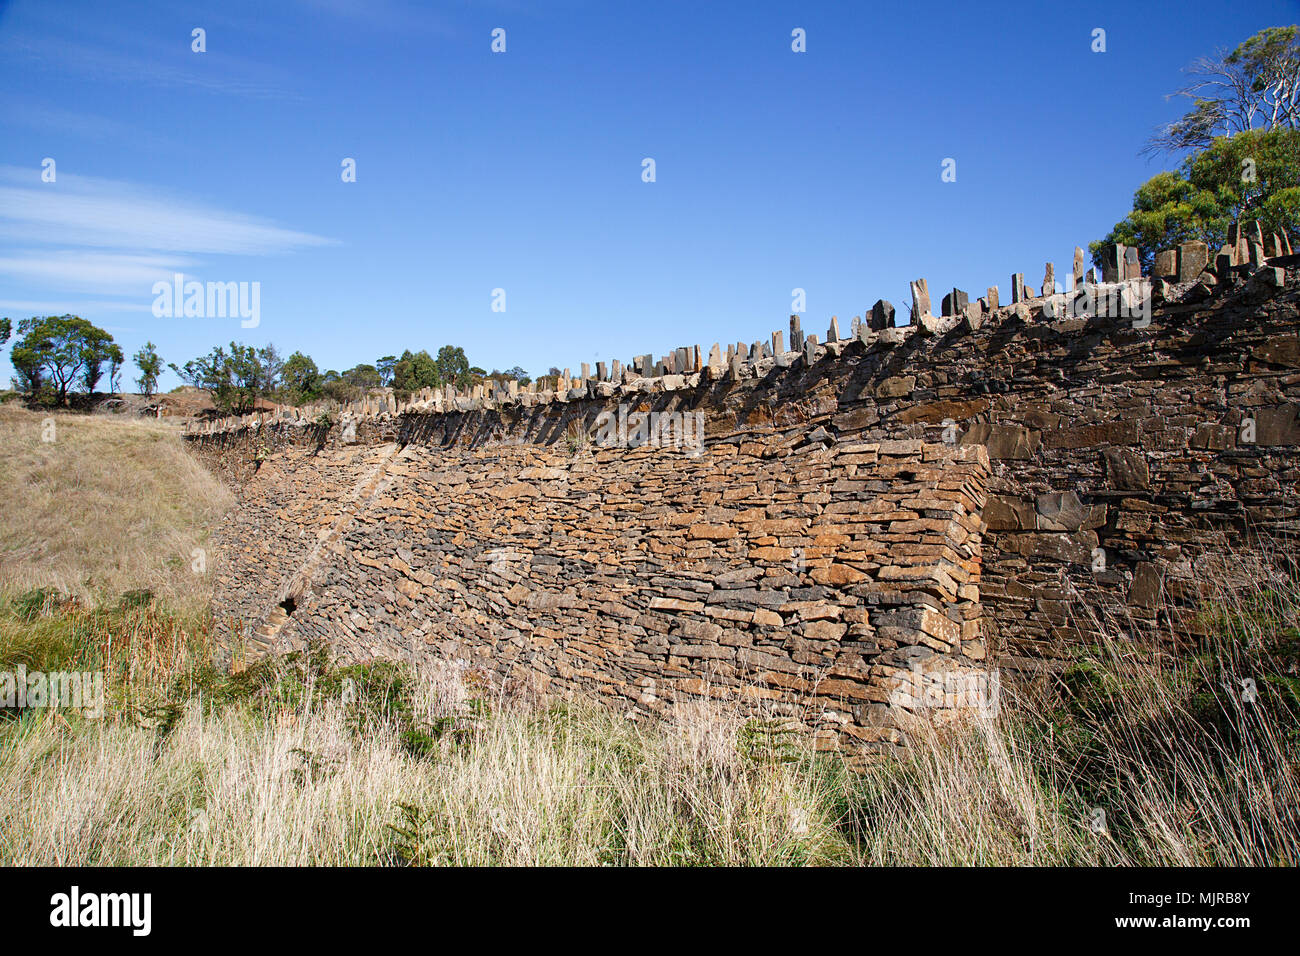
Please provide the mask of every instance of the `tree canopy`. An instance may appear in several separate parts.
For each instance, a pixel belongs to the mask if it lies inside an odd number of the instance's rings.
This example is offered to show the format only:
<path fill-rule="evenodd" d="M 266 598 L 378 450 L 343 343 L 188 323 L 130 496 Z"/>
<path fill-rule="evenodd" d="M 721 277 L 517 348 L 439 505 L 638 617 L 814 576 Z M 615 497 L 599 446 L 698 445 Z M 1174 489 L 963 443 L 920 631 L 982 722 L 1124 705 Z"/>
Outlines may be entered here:
<path fill-rule="evenodd" d="M 1193 109 L 1178 121 L 1157 131 L 1146 151 L 1187 153 L 1177 169 L 1159 172 L 1135 191 L 1132 211 L 1102 239 L 1090 245 L 1094 263 L 1100 264 L 1103 246 L 1117 242 L 1136 247 L 1144 270 L 1152 268 L 1155 252 L 1194 240 L 1205 241 L 1213 250 L 1222 245 L 1232 221 L 1259 219 L 1266 234 L 1284 229 L 1294 234 L 1300 226 L 1300 49 L 1296 26 L 1267 28 L 1228 52 L 1201 59 L 1189 70 L 1199 79 L 1175 94 L 1194 97 Z"/>
<path fill-rule="evenodd" d="M 18 384 L 34 398 L 47 383 L 52 389 L 59 405 L 66 404 L 69 388 L 79 382 L 91 393 L 99 380 L 103 363 L 115 359 L 120 365 L 121 353 L 110 334 L 77 315 L 32 317 L 19 322 L 18 331 L 21 337 L 15 344 L 11 353 L 11 361 L 18 374 Z"/>
<path fill-rule="evenodd" d="M 315 362 L 308 356 L 300 352 L 294 352 L 284 363 L 282 376 L 283 388 L 290 401 L 297 404 L 317 398 L 321 393 L 322 377 Z"/>
<path fill-rule="evenodd" d="M 1284 229 L 1293 235 L 1300 224 L 1300 129 L 1278 129 L 1243 133 L 1215 139 L 1206 149 L 1186 159 L 1179 170 L 1159 172 L 1136 190 L 1132 211 L 1103 239 L 1091 244 L 1094 262 L 1100 264 L 1102 246 L 1115 242 L 1137 247 L 1144 270 L 1150 270 L 1156 252 L 1192 240 L 1205 241 L 1213 250 L 1223 244 L 1231 222 L 1246 219 L 1259 219 L 1266 234 Z"/>
<path fill-rule="evenodd" d="M 209 393 L 218 411 L 224 413 L 237 413 L 251 410 L 257 398 L 274 393 L 279 386 L 284 364 L 274 346 L 269 344 L 261 349 L 231 342 L 228 351 L 219 346 L 206 355 L 191 360 L 179 367 L 173 363 L 169 367 L 186 383 Z"/>
<path fill-rule="evenodd" d="M 162 368 L 162 360 L 157 353 L 155 345 L 151 342 L 147 342 L 132 358 L 142 375 L 136 380 L 137 386 L 146 398 L 151 398 L 157 388 L 157 380 Z"/>

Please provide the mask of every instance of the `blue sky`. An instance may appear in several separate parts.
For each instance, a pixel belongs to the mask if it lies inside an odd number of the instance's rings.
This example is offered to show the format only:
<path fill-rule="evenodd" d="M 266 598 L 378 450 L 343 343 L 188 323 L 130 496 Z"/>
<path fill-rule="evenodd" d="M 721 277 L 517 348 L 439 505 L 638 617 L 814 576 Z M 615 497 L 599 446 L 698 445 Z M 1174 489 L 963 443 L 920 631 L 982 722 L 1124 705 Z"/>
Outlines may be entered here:
<path fill-rule="evenodd" d="M 0 316 L 76 313 L 110 330 L 129 356 L 147 339 L 177 364 L 232 340 L 309 353 L 323 370 L 452 342 L 484 369 L 522 366 L 531 373 L 699 343 L 754 341 L 787 324 L 793 288 L 806 289 L 805 331 L 822 333 L 832 314 L 845 326 L 883 296 L 904 307 L 909 279 L 927 277 L 933 294 L 956 285 L 976 295 L 1020 270 L 1036 285 L 1049 258 L 1066 270 L 1074 247 L 1102 236 L 1128 210 L 1135 187 L 1166 164 L 1137 155 L 1151 128 L 1182 113 L 1180 101 L 1165 101 L 1189 62 L 1268 26 L 1300 20 L 1297 3 L 987 4 L 470 2 L 420 3 L 391 0 L 289 0 L 279 3 L 0 2 Z M 153 283 L 179 272 L 196 281 L 260 282 L 260 325 L 245 330 L 237 318 L 155 318 Z M 341 181 L 341 160 L 356 159 L 357 182 Z M 807 52 L 791 51 L 792 29 L 806 30 Z M 506 30 L 506 53 L 490 51 L 494 28 Z M 193 28 L 206 30 L 206 53 L 191 51 Z M 1106 53 L 1090 51 L 1096 27 L 1106 30 Z M 940 180 L 944 159 L 956 159 L 956 182 Z M 642 182 L 643 158 L 655 159 L 656 182 Z M 55 159 L 56 182 L 41 181 L 44 158 Z M 10 379 L 9 342 L 0 358 L 0 383 Z M 492 311 L 493 289 L 505 289 L 505 312 Z"/>

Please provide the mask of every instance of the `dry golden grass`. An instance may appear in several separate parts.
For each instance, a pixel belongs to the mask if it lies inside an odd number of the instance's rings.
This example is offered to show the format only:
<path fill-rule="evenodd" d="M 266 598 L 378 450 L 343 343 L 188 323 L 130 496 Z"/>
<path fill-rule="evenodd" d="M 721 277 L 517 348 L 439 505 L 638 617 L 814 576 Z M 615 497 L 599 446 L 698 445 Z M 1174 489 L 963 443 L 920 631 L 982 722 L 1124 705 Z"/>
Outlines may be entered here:
<path fill-rule="evenodd" d="M 0 592 L 11 594 L 35 588 L 53 589 L 91 602 L 113 600 L 128 590 L 148 589 L 178 608 L 196 609 L 206 603 L 208 576 L 191 572 L 193 550 L 202 546 L 208 531 L 233 501 L 231 494 L 185 450 L 177 428 L 159 421 L 57 413 L 35 413 L 9 404 L 0 406 L 0 486 L 6 490 L 0 513 Z"/>
<path fill-rule="evenodd" d="M 37 666 L 93 668 L 106 652 L 109 700 L 102 720 L 39 709 L 0 723 L 0 864 L 489 865 L 1294 865 L 1300 861 L 1300 768 L 1297 764 L 1297 684 L 1266 644 L 1294 655 L 1299 594 L 1293 587 L 1266 614 L 1247 606 L 1238 632 L 1186 662 L 1135 661 L 1121 643 L 1087 661 L 1073 692 L 1004 696 L 1000 714 L 915 733 L 907 750 L 855 773 L 799 736 L 772 742 L 725 704 L 683 703 L 674 719 L 644 726 L 592 705 L 555 706 L 492 694 L 476 673 L 442 665 L 417 674 L 392 663 L 344 670 L 293 659 L 266 662 L 235 678 L 193 669 L 204 639 L 153 608 L 107 612 L 47 610 L 30 630 L 22 658 Z M 1235 690 L 1250 672 L 1258 679 L 1259 699 L 1246 702 Z M 5 654 L 23 649 L 16 631 Z"/>
<path fill-rule="evenodd" d="M 26 865 L 769 865 L 847 862 L 852 858 L 809 764 L 755 764 L 742 757 L 735 743 L 740 721 L 699 708 L 672 725 L 645 729 L 592 706 L 560 711 L 508 707 L 466 722 L 474 727 L 470 739 L 447 738 L 414 755 L 392 724 L 382 722 L 358 734 L 344 702 L 334 695 L 292 708 L 270 702 L 213 712 L 191 697 L 163 742 L 155 730 L 122 720 L 66 722 L 49 712 L 0 730 L 0 863 Z"/>

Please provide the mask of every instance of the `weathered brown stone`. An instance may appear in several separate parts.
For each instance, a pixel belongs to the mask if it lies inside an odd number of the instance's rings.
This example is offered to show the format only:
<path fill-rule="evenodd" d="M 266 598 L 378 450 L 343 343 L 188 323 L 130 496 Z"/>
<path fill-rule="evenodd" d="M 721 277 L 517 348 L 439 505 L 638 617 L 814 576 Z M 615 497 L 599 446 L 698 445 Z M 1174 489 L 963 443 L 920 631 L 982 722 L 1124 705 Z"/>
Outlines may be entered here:
<path fill-rule="evenodd" d="M 878 398 L 894 398 L 908 395 L 914 390 L 916 382 L 915 376 L 894 376 L 883 381 L 876 387 L 875 393 Z"/>
<path fill-rule="evenodd" d="M 702 524 L 695 524 L 688 528 L 687 536 L 691 539 L 724 540 L 732 537 L 736 534 L 735 529 L 726 526 Z"/>
<path fill-rule="evenodd" d="M 1017 498 L 1012 498 L 999 495 L 990 495 L 986 502 L 983 515 L 989 529 L 993 531 L 1012 531 L 1033 530 L 1036 526 L 1034 508 L 1030 503 Z"/>
<path fill-rule="evenodd" d="M 1073 533 L 1040 533 L 1018 535 L 1019 553 L 1026 557 L 1037 557 L 1080 565 L 1091 565 L 1094 550 L 1098 545 L 1098 538 L 1094 531 L 1082 531 Z"/>
<path fill-rule="evenodd" d="M 1208 247 L 1203 241 L 1190 241 L 1181 244 L 1178 248 L 1177 255 L 1177 276 L 1179 282 L 1194 282 L 1208 264 Z"/>
<path fill-rule="evenodd" d="M 1039 445 L 1040 439 L 1039 433 L 1020 426 L 980 423 L 970 427 L 961 438 L 961 445 L 981 444 L 987 447 L 990 459 L 1013 459 L 1024 460 L 1032 458 Z"/>
<path fill-rule="evenodd" d="M 1144 456 L 1139 452 L 1131 449 L 1107 448 L 1103 453 L 1106 465 L 1107 477 L 1110 486 L 1118 490 L 1143 491 L 1151 490 L 1150 470 Z"/>
<path fill-rule="evenodd" d="M 1257 359 L 1273 364 L 1293 368 L 1300 367 L 1300 337 L 1294 334 L 1271 337 L 1267 342 L 1252 348 L 1251 355 Z"/>
<path fill-rule="evenodd" d="M 954 400 L 933 402 L 902 409 L 894 418 L 901 423 L 923 422 L 937 424 L 947 420 L 958 422 L 974 417 L 987 409 L 989 405 L 988 399 L 973 399 L 961 401 Z"/>
<path fill-rule="evenodd" d="M 1160 596 L 1161 586 L 1161 580 L 1160 575 L 1154 564 L 1147 562 L 1140 562 L 1135 566 L 1133 581 L 1128 594 L 1128 603 L 1133 606 L 1148 608 L 1156 607 Z"/>
<path fill-rule="evenodd" d="M 1036 502 L 1037 524 L 1038 531 L 1078 531 L 1092 515 L 1092 508 L 1083 504 L 1073 490 L 1064 492 L 1039 495 Z"/>
<path fill-rule="evenodd" d="M 1262 446 L 1294 446 L 1300 443 L 1300 404 L 1290 403 L 1284 405 L 1263 407 L 1256 410 L 1255 416 L 1257 421 L 1255 444 Z"/>
<path fill-rule="evenodd" d="M 1137 433 L 1136 422 L 1129 420 L 1121 420 L 1110 422 L 1057 429 L 1045 432 L 1043 436 L 1043 443 L 1047 448 L 1062 449 L 1089 448 L 1107 445 L 1129 445 L 1137 443 Z"/>
<path fill-rule="evenodd" d="M 1171 281 L 1175 281 L 1177 277 L 1177 251 L 1172 249 L 1159 251 L 1155 254 L 1153 276 Z"/>

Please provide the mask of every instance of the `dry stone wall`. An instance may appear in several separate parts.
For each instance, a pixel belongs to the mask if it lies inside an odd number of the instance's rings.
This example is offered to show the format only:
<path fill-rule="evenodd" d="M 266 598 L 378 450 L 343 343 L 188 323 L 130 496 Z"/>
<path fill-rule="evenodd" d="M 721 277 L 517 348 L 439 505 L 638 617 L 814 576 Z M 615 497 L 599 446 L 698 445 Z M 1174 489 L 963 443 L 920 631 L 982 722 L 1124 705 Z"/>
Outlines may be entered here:
<path fill-rule="evenodd" d="M 231 554 L 255 537 L 298 543 L 279 564 L 248 562 L 229 579 L 261 594 L 260 603 L 224 585 L 216 601 L 268 647 L 322 638 L 348 657 L 428 655 L 469 659 L 503 678 L 614 700 L 632 710 L 660 710 L 684 693 L 724 695 L 796 718 L 831 745 L 886 747 L 929 686 L 918 676 L 981 667 L 1046 667 L 1099 636 L 1097 617 L 1110 617 L 1137 636 L 1194 637 L 1204 581 L 1223 572 L 1222 556 L 1295 531 L 1300 493 L 1300 312 L 1296 258 L 1281 239 L 1241 261 L 1224 247 L 1214 272 L 1191 250 L 1174 258 L 1202 269 L 1189 281 L 1140 280 L 1130 251 L 1112 250 L 1114 283 L 1089 282 L 1076 255 L 1073 291 L 1042 296 L 1013 275 L 1013 304 L 952 290 L 936 318 L 925 282 L 915 283 L 911 326 L 892 328 L 893 306 L 878 302 L 842 339 L 835 319 L 822 343 L 798 326 L 747 346 L 677 349 L 655 364 L 648 356 L 558 383 L 559 389 L 421 393 L 406 403 L 375 397 L 325 426 L 312 413 L 233 420 L 195 431 L 194 446 L 225 474 L 246 476 L 255 457 L 265 457 L 224 532 Z M 346 514 L 330 521 L 293 514 L 280 497 L 328 500 L 324 488 L 350 488 Z M 323 457 L 366 448 L 384 460 L 368 485 Z M 292 566 L 313 532 L 323 540 L 306 568 Z M 269 624 L 264 611 L 290 597 L 294 612 Z"/>
<path fill-rule="evenodd" d="M 910 684 L 956 670 L 985 657 L 978 626 L 979 518 L 989 463 L 982 449 L 900 442 L 770 446 L 747 431 L 714 442 L 698 458 L 653 448 L 572 454 L 565 449 L 502 445 L 462 451 L 412 445 L 400 464 L 404 479 L 364 505 L 279 636 L 285 648 L 323 639 L 347 660 L 381 657 L 461 659 L 547 694 L 585 693 L 629 710 L 660 711 L 685 695 L 723 696 L 758 712 L 794 719 L 831 743 L 876 746 L 898 739 L 889 706 L 912 708 Z M 303 471 L 305 492 L 315 476 Z"/>

